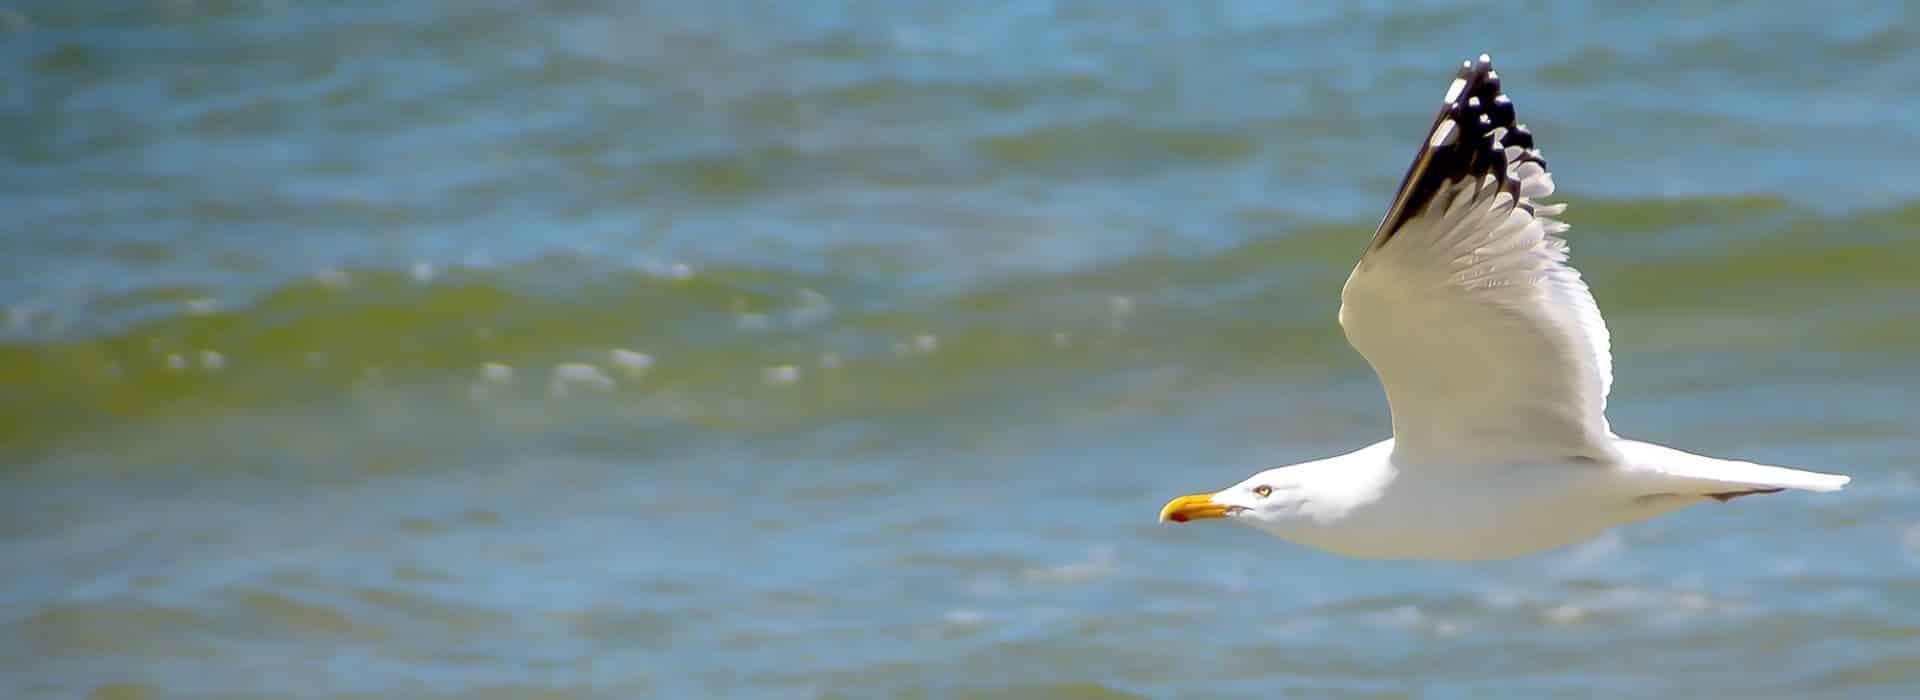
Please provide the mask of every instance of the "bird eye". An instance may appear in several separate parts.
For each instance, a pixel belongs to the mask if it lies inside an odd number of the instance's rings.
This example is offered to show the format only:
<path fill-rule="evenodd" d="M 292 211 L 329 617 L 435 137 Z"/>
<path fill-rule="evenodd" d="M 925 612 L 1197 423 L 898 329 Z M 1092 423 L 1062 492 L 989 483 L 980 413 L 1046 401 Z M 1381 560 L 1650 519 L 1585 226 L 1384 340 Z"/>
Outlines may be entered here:
<path fill-rule="evenodd" d="M 1259 497 L 1264 498 L 1269 496 L 1272 492 L 1273 488 L 1264 484 L 1253 489 L 1253 492 Z"/>

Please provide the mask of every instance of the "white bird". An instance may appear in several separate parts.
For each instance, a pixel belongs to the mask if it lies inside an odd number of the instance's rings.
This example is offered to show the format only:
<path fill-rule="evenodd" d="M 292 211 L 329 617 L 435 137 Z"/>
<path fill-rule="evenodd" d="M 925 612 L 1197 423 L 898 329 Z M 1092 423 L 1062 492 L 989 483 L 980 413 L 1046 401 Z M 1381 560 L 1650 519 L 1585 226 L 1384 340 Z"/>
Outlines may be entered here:
<path fill-rule="evenodd" d="M 1385 389 L 1392 415 L 1393 437 L 1345 455 L 1263 471 L 1223 491 L 1174 498 L 1159 514 L 1163 522 L 1228 517 L 1284 539 L 1351 557 L 1470 560 L 1515 557 L 1582 541 L 1608 530 L 1704 502 L 1791 489 L 1835 492 L 1850 480 L 1847 476 L 1711 458 L 1616 436 L 1603 413 L 1612 378 L 1608 331 L 1589 288 L 1568 261 L 1561 206 L 1543 202 L 1555 189 L 1544 160 L 1501 87 L 1489 56 L 1464 63 L 1382 222 L 1344 287 L 1339 320 L 1351 345 L 1371 364 Z"/>

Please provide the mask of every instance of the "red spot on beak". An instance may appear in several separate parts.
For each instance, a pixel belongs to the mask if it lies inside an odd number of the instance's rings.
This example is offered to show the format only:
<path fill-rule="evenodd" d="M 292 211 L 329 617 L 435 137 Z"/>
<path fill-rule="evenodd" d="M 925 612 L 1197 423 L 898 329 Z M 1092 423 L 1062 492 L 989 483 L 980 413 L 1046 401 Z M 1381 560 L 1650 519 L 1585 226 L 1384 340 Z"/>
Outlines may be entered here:
<path fill-rule="evenodd" d="M 1186 515 L 1181 513 L 1176 513 L 1168 517 L 1170 520 L 1177 523 L 1181 523 L 1188 522 L 1190 518 Z"/>

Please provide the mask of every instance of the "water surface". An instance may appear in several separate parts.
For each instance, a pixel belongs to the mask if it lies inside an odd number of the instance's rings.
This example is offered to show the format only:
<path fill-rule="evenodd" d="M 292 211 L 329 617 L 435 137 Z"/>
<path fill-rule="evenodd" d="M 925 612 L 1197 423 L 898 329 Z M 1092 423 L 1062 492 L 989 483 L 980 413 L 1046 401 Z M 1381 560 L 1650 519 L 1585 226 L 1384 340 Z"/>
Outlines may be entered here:
<path fill-rule="evenodd" d="M 1909 697 L 1920 683 L 1920 274 L 1920 44 L 1912 10 L 1876 2 L 1802 9 L 1666 2 L 1623 13 L 1579 2 L 1535 10 L 1452 2 L 1305 10 L 1260 2 L 752 3 L 25 2 L 0 11 L 0 558 L 0 686 L 8 697 L 956 698 L 1301 697 Z M 1557 172 L 1575 250 L 1615 333 L 1614 425 L 1622 434 L 1704 452 L 1855 475 L 1844 493 L 1743 499 L 1619 530 L 1581 546 L 1500 564 L 1344 561 L 1233 527 L 1158 527 L 1152 517 L 1166 497 L 1230 484 L 1258 468 L 1344 452 L 1386 436 L 1385 400 L 1333 321 L 1339 287 L 1403 171 L 1458 60 L 1488 50 Z"/>

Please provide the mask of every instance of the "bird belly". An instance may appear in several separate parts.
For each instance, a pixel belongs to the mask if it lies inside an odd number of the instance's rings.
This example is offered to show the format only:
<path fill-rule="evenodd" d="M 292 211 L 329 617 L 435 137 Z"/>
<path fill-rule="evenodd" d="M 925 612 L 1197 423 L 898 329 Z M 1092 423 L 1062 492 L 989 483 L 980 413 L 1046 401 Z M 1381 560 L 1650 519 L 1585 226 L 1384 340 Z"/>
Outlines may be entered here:
<path fill-rule="evenodd" d="M 1479 477 L 1454 471 L 1452 478 L 1409 481 L 1402 477 L 1381 491 L 1380 497 L 1323 520 L 1292 524 L 1273 535 L 1349 557 L 1403 559 L 1478 560 L 1516 557 L 1586 541 L 1613 527 L 1634 522 L 1689 505 L 1691 501 L 1654 502 L 1636 498 L 1618 482 L 1613 469 L 1596 465 L 1540 467 L 1492 468 Z"/>

